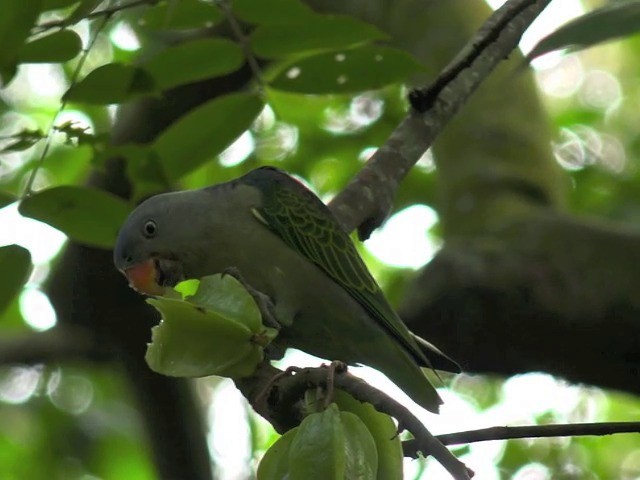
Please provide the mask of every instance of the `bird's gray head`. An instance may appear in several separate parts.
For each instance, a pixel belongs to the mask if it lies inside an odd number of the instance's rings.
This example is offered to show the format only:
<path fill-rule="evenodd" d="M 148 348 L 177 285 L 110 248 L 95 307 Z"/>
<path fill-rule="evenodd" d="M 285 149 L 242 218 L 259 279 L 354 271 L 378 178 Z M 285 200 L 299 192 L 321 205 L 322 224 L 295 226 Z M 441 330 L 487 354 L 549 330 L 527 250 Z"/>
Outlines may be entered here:
<path fill-rule="evenodd" d="M 203 204 L 202 199 L 197 197 L 204 195 L 204 191 L 185 191 L 158 195 L 150 198 L 139 205 L 129 216 L 121 228 L 114 249 L 114 263 L 117 269 L 126 275 L 132 287 L 142 293 L 153 295 L 162 295 L 165 286 L 172 286 L 185 278 L 185 266 L 193 263 L 195 254 L 193 241 L 199 234 L 199 215 L 194 209 Z"/>

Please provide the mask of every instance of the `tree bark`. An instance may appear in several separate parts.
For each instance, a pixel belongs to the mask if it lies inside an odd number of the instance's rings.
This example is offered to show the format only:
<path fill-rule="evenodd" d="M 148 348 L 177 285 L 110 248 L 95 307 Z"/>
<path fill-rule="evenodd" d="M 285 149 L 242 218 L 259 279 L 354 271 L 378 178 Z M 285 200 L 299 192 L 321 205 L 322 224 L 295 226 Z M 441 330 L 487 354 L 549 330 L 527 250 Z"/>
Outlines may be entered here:
<path fill-rule="evenodd" d="M 160 478 L 202 480 L 211 478 L 211 462 L 205 436 L 205 423 L 200 411 L 200 407 L 187 379 L 175 379 L 159 375 L 151 371 L 144 360 L 146 345 L 150 339 L 150 328 L 159 321 L 155 311 L 147 305 L 142 297 L 129 288 L 123 276 L 114 269 L 111 251 L 92 248 L 70 242 L 50 275 L 46 288 L 61 325 L 81 326 L 92 335 L 95 343 L 110 351 L 114 367 L 121 368 L 128 379 L 144 423 Z M 242 88 L 251 77 L 247 68 L 232 75 L 212 81 L 189 85 L 167 93 L 164 98 L 142 101 L 121 109 L 113 129 L 111 140 L 113 145 L 148 142 L 173 121 L 196 106 L 217 96 Z M 111 158 L 102 172 L 94 171 L 87 183 L 127 199 L 131 193 L 131 188 L 125 173 L 124 159 Z"/>

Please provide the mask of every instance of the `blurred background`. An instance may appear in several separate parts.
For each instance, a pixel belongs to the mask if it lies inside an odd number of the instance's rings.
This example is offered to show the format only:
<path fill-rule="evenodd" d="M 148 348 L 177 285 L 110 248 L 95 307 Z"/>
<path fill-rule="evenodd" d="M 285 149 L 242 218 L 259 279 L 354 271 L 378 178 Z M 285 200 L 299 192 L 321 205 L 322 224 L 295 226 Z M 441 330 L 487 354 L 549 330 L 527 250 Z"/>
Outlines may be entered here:
<path fill-rule="evenodd" d="M 121 479 L 142 480 L 159 478 L 154 432 L 148 429 L 149 416 L 139 411 L 162 397 L 144 398 L 131 383 L 131 372 L 108 354 L 85 355 L 82 347 L 72 354 L 58 355 L 55 332 L 61 323 L 47 293 L 67 276 L 51 277 L 68 241 L 65 234 L 49 225 L 20 215 L 17 203 L 7 199 L 0 210 L 0 245 L 18 244 L 29 250 L 34 268 L 20 293 L 0 316 L 0 347 L 25 353 L 25 363 L 5 362 L 0 368 L 0 479 Z M 590 216 L 636 224 L 640 215 L 640 175 L 636 160 L 639 155 L 640 39 L 631 37 L 576 53 L 552 53 L 532 61 L 535 81 L 551 133 L 549 140 L 554 159 L 566 180 L 565 209 L 576 216 Z M 180 182 L 185 189 L 230 179 L 256 166 L 270 163 L 297 174 L 328 202 L 384 140 L 406 112 L 406 88 L 395 84 L 363 93 L 308 96 L 276 89 L 269 92 L 269 101 L 249 129 L 219 155 L 185 175 Z M 445 402 L 441 415 L 419 413 L 433 433 L 445 433 L 493 426 L 634 420 L 640 412 L 640 401 L 631 395 L 571 383 L 544 373 L 529 373 L 510 376 L 464 374 L 444 377 L 440 392 Z M 10 85 L 0 91 L 0 163 L 0 188 L 19 197 L 42 154 L 43 140 L 31 148 L 6 148 L 20 131 L 47 131 L 51 125 L 68 125 L 89 135 L 108 132 L 116 117 L 116 107 L 69 102 L 60 112 L 61 98 L 78 63 L 77 59 L 64 63 L 22 64 Z M 540 439 L 484 442 L 455 449 L 480 479 L 514 478 L 518 480 L 640 478 L 640 442 L 633 434 L 604 437 Z M 408 284 L 439 251 L 444 241 L 437 202 L 438 171 L 433 151 L 424 155 L 398 194 L 397 210 L 360 250 L 389 298 L 398 305 Z M 228 379 L 204 378 L 189 383 L 198 407 L 201 411 L 208 458 L 217 479 L 250 479 L 262 454 L 278 437 L 268 423 L 254 413 Z M 80 184 L 109 168 L 97 145 L 59 131 L 52 133 L 51 146 L 32 183 L 35 191 L 51 186 Z M 80 70 L 79 77 L 108 62 L 130 62 L 151 46 L 137 15 L 126 13 L 112 18 L 99 34 Z M 556 0 L 526 34 L 520 46 L 526 54 L 538 40 L 565 22 L 607 2 L 570 0 Z M 430 460 L 407 460 L 405 478 L 447 478 L 441 467 Z M 411 404 L 386 378 L 368 368 L 357 368 L 356 373 Z M 82 298 L 101 285 L 79 275 L 85 289 L 66 300 L 65 312 L 82 310 Z M 321 361 L 299 352 L 290 352 L 280 365 L 316 365 Z M 72 27 L 86 46 L 96 29 L 96 24 L 84 19 Z M 43 13 L 40 23 L 64 17 L 69 8 Z M 148 331 L 148 324 L 130 317 L 123 326 Z M 91 341 L 92 347 L 108 339 L 109 323 Z M 489 7 L 496 8 L 504 2 L 492 0 Z M 175 425 L 184 422 L 176 410 Z M 145 184 L 137 193 L 147 193 Z"/>

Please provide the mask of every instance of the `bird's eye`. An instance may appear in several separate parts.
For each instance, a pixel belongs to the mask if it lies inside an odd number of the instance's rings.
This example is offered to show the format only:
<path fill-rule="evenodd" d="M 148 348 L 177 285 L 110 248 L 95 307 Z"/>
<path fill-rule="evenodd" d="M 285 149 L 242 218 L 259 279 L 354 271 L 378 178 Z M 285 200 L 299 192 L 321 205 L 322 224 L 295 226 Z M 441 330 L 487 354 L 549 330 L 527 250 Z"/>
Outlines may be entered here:
<path fill-rule="evenodd" d="M 150 238 L 154 237 L 157 233 L 158 229 L 156 222 L 152 220 L 147 220 L 144 225 L 143 228 L 143 234 L 146 238 Z"/>

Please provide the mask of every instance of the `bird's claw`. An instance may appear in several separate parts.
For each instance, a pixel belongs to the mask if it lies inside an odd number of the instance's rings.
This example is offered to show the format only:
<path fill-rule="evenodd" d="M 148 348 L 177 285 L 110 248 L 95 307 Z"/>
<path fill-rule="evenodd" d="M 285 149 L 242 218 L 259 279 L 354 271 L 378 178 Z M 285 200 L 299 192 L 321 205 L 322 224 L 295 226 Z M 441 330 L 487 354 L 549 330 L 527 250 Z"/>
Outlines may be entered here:
<path fill-rule="evenodd" d="M 256 403 L 259 404 L 265 401 L 265 404 L 271 389 L 281 378 L 295 374 L 302 370 L 298 367 L 294 366 L 290 366 L 285 370 L 273 376 L 262 390 L 256 397 Z"/>
<path fill-rule="evenodd" d="M 223 278 L 228 275 L 234 278 L 240 282 L 241 284 L 245 285 L 246 283 L 240 271 L 237 267 L 232 266 L 224 269 L 221 274 L 222 278 Z"/>
<path fill-rule="evenodd" d="M 226 267 L 222 272 L 222 277 L 228 275 L 236 279 L 252 297 L 256 303 L 261 314 L 263 322 L 269 327 L 279 330 L 281 329 L 281 324 L 277 321 L 275 313 L 275 305 L 269 296 L 257 290 L 246 281 L 237 267 Z"/>
<path fill-rule="evenodd" d="M 346 372 L 348 368 L 344 362 L 338 361 L 333 361 L 329 364 L 328 369 L 324 401 L 325 409 L 333 401 L 335 386 L 335 376 Z"/>

